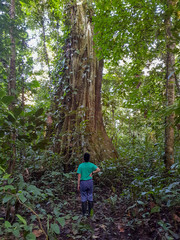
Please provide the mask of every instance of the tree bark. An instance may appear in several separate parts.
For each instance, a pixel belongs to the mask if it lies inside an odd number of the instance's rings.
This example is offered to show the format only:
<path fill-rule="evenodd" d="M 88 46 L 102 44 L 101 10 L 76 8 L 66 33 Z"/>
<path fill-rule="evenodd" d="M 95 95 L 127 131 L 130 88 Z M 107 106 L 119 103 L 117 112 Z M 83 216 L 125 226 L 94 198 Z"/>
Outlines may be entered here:
<path fill-rule="evenodd" d="M 101 86 L 102 82 L 103 60 L 98 61 L 95 53 L 93 39 L 92 12 L 84 1 L 77 1 L 77 4 L 71 5 L 68 11 L 70 16 L 68 20 L 71 27 L 69 37 L 66 41 L 65 52 L 65 62 L 64 73 L 59 88 L 56 99 L 56 103 L 60 101 L 61 108 L 60 121 L 58 127 L 57 135 L 60 143 L 56 145 L 56 150 L 61 153 L 67 165 L 73 159 L 80 159 L 85 151 L 89 151 L 92 157 L 92 161 L 97 162 L 104 159 L 117 158 L 117 153 L 111 141 L 107 135 L 105 129 L 103 122 L 101 106 Z"/>
<path fill-rule="evenodd" d="M 174 71 L 175 57 L 173 51 L 175 47 L 175 43 L 174 43 L 171 29 L 172 27 L 171 18 L 170 14 L 166 20 L 166 25 L 167 51 L 166 72 L 167 70 L 166 77 L 166 95 L 167 105 L 168 107 L 174 104 L 175 98 L 175 76 Z M 172 114 L 166 117 L 165 136 L 165 165 L 167 170 L 171 169 L 170 168 L 174 163 L 174 119 L 175 115 L 173 112 Z M 169 0 L 167 2 L 168 8 L 172 7 L 172 2 L 173 1 Z"/>

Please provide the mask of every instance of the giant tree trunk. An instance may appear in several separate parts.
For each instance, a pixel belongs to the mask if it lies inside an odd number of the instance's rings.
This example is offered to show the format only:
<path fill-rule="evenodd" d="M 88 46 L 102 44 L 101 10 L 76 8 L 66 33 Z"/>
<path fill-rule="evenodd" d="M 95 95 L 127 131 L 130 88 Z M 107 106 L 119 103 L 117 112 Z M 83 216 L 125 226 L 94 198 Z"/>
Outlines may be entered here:
<path fill-rule="evenodd" d="M 71 27 L 70 33 L 65 45 L 65 63 L 64 74 L 59 87 L 58 98 L 60 102 L 61 108 L 60 122 L 58 128 L 59 144 L 56 146 L 58 151 L 63 155 L 67 164 L 71 162 L 71 160 L 78 159 L 82 156 L 83 152 L 88 151 L 92 157 L 92 161 L 97 162 L 104 159 L 117 158 L 117 153 L 106 133 L 103 122 L 101 107 L 101 88 L 103 65 L 103 60 L 98 61 L 95 53 L 93 39 L 93 28 L 91 20 L 92 16 L 92 12 L 83 1 L 77 1 L 77 3 L 70 6 L 70 10 L 68 22 Z"/>
<path fill-rule="evenodd" d="M 166 78 L 166 92 L 167 106 L 170 106 L 174 104 L 175 96 L 175 78 L 174 69 L 175 59 L 173 51 L 175 47 L 175 43 L 174 43 L 172 34 L 171 29 L 171 16 L 168 16 L 166 20 L 166 27 L 167 47 L 167 54 L 166 71 L 167 69 Z M 174 118 L 175 116 L 173 112 L 172 114 L 166 117 L 165 138 L 165 161 L 166 169 L 168 170 L 174 163 Z M 172 6 L 172 1 L 168 0 L 167 3 L 169 8 L 173 7 Z"/>

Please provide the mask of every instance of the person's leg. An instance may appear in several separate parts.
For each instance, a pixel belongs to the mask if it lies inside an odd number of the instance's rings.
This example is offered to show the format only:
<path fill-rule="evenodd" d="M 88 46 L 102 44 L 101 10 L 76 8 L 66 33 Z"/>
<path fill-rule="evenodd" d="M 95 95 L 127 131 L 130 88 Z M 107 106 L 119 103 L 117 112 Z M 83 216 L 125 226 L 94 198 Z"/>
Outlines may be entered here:
<path fill-rule="evenodd" d="M 85 216 L 87 209 L 87 194 L 86 181 L 81 181 L 80 184 L 80 192 L 81 196 L 82 208 L 82 212 L 83 216 Z"/>
<path fill-rule="evenodd" d="M 93 201 L 88 201 L 88 215 L 90 216 L 91 215 L 92 217 L 93 213 L 92 211 L 93 207 Z"/>
<path fill-rule="evenodd" d="M 87 201 L 83 202 L 82 203 L 82 213 L 84 217 L 86 215 L 87 207 Z"/>
<path fill-rule="evenodd" d="M 90 215 L 92 211 L 93 207 L 93 180 L 89 180 L 88 183 L 87 197 L 88 201 L 88 215 Z"/>

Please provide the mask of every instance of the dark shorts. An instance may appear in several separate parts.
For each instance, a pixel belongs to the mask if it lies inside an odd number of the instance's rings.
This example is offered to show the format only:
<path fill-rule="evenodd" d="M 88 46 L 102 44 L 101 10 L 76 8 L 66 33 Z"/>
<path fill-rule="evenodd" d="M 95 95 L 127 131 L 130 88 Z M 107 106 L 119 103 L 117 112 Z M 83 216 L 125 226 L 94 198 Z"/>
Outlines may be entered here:
<path fill-rule="evenodd" d="M 90 180 L 80 181 L 80 186 L 81 200 L 82 202 L 89 201 L 93 201 L 93 181 L 91 178 Z"/>

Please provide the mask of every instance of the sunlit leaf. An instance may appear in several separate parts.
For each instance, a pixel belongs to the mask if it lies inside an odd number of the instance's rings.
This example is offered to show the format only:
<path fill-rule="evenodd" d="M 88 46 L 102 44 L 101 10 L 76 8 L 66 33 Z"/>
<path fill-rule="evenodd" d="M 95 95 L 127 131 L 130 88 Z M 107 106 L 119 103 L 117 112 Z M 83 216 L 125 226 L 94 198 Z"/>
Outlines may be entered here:
<path fill-rule="evenodd" d="M 11 223 L 9 221 L 5 221 L 5 226 L 6 228 L 10 228 L 11 227 Z"/>
<path fill-rule="evenodd" d="M 21 222 L 26 225 L 27 225 L 27 222 L 26 221 L 21 215 L 17 214 L 16 215 Z"/>

